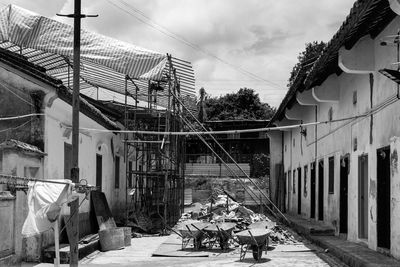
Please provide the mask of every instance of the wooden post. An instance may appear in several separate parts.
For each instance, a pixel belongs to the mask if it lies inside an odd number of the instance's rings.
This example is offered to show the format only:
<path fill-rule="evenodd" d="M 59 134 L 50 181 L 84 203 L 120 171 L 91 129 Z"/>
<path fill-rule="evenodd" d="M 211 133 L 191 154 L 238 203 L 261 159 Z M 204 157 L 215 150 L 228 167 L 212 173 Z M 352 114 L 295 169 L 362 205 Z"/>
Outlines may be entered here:
<path fill-rule="evenodd" d="M 79 183 L 79 107 L 80 103 L 79 98 L 80 84 L 80 42 L 81 20 L 81 0 L 74 0 L 74 30 L 73 53 L 73 88 L 72 111 L 72 160 L 71 179 L 73 183 Z M 79 257 L 78 252 L 79 230 L 79 210 L 78 199 L 75 199 L 70 205 L 71 220 L 73 237 L 70 240 L 70 266 L 78 266 Z"/>
<path fill-rule="evenodd" d="M 60 265 L 60 260 L 59 243 L 59 221 L 58 218 L 55 222 L 54 228 L 54 232 L 55 248 L 55 254 L 54 265 L 55 267 L 59 267 Z"/>
<path fill-rule="evenodd" d="M 81 0 L 74 0 L 74 14 L 63 15 L 61 14 L 56 14 L 59 16 L 74 18 L 74 28 L 73 51 L 73 83 L 72 106 L 72 160 L 71 179 L 74 184 L 79 184 L 79 126 L 80 100 L 79 96 L 80 92 L 80 46 L 81 18 L 88 17 L 96 17 L 99 15 L 81 15 Z M 70 250 L 70 266 L 78 266 L 79 255 L 78 254 L 79 228 L 79 197 L 67 204 L 70 206 L 70 219 L 69 226 L 72 234 L 69 236 Z M 69 85 L 69 67 L 68 69 L 68 87 Z"/>

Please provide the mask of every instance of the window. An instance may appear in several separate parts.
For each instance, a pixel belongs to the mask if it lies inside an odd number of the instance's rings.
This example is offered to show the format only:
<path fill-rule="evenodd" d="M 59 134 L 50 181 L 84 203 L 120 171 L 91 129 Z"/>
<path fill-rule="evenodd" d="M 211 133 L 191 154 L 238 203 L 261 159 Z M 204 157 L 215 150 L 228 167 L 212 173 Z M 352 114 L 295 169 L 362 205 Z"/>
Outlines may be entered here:
<path fill-rule="evenodd" d="M 306 164 L 304 167 L 304 193 L 303 191 L 304 197 L 307 197 L 308 192 L 307 191 L 307 181 L 308 171 L 308 167 Z"/>
<path fill-rule="evenodd" d="M 334 194 L 334 157 L 331 157 L 328 159 L 329 163 L 329 171 L 328 192 L 330 194 Z"/>
<path fill-rule="evenodd" d="M 291 171 L 289 169 L 288 174 L 288 190 L 289 194 L 291 190 L 290 191 L 290 187 L 292 183 L 291 182 L 291 177 L 292 179 L 291 175 Z"/>
<path fill-rule="evenodd" d="M 102 165 L 103 167 L 102 159 L 102 155 L 100 154 L 96 154 L 96 188 L 97 186 L 99 190 L 102 191 Z"/>
<path fill-rule="evenodd" d="M 295 147 L 295 139 L 293 137 L 293 147 Z"/>
<path fill-rule="evenodd" d="M 3 153 L 4 152 L 0 151 L 0 173 L 2 173 L 2 167 L 3 157 Z"/>
<path fill-rule="evenodd" d="M 353 142 L 353 151 L 357 151 L 357 137 L 354 137 Z"/>
<path fill-rule="evenodd" d="M 296 171 L 294 169 L 293 172 L 293 193 L 296 193 L 295 187 L 296 187 L 295 179 L 295 175 Z"/>
<path fill-rule="evenodd" d="M 129 166 L 128 171 L 129 169 L 128 182 L 128 187 L 131 188 L 133 187 L 133 182 L 132 167 L 132 161 L 129 161 L 129 165 L 127 166 Z"/>
<path fill-rule="evenodd" d="M 64 142 L 64 179 L 71 179 L 72 160 L 72 145 Z"/>
<path fill-rule="evenodd" d="M 120 174 L 120 158 L 119 156 L 115 156 L 115 188 L 117 189 L 119 188 Z"/>

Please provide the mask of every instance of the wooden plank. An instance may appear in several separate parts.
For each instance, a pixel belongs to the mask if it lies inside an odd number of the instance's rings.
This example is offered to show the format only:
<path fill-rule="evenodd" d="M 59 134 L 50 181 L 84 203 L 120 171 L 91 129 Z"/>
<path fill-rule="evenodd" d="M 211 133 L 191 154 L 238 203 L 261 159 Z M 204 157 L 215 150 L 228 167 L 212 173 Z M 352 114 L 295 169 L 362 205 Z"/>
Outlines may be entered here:
<path fill-rule="evenodd" d="M 91 201 L 94 208 L 95 215 L 98 223 L 99 229 L 99 230 L 103 230 L 112 228 L 116 227 L 116 224 L 108 205 L 105 195 L 103 192 L 96 191 L 92 191 L 91 194 Z"/>

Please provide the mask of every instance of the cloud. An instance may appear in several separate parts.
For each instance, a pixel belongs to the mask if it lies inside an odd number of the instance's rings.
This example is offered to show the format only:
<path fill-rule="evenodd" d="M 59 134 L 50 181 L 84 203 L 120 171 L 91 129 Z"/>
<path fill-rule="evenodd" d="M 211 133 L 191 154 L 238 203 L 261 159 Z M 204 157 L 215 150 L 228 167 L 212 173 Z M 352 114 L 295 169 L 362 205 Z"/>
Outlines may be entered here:
<path fill-rule="evenodd" d="M 98 18 L 83 18 L 82 26 L 87 29 L 149 49 L 172 55 L 192 62 L 196 77 L 196 92 L 202 85 L 212 96 L 236 91 L 243 86 L 255 89 L 262 99 L 277 107 L 286 92 L 286 85 L 291 69 L 297 61 L 297 56 L 304 48 L 305 43 L 317 40 L 328 41 L 342 24 L 354 1 L 344 0 L 304 0 L 300 1 L 286 0 L 200 0 L 99 0 L 95 1 L 82 1 L 83 12 L 87 14 L 99 14 Z M 56 13 L 73 13 L 73 0 L 32 1 L 28 0 L 10 1 L 45 16 L 52 16 Z M 278 84 L 280 89 L 270 83 L 244 74 L 239 68 L 248 71 L 265 80 Z M 71 23 L 71 19 L 56 18 Z M 223 63 L 219 59 L 230 63 L 233 67 Z M 190 45 L 185 45 L 181 38 L 185 39 Z"/>

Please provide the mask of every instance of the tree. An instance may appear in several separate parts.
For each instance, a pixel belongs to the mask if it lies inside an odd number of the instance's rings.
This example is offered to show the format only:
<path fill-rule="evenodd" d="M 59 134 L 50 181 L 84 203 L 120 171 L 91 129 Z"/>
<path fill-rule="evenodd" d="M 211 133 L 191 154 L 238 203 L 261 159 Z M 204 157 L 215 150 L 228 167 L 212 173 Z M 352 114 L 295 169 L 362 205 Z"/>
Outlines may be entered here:
<path fill-rule="evenodd" d="M 199 108 L 198 116 L 198 120 L 203 123 L 206 119 L 206 113 L 205 106 L 206 92 L 204 88 L 202 87 L 199 91 L 200 98 L 199 103 L 198 110 Z"/>
<path fill-rule="evenodd" d="M 312 41 L 314 42 L 306 43 L 305 48 L 305 50 L 298 55 L 298 61 L 291 71 L 287 86 L 290 88 L 293 84 L 300 70 L 307 71 L 311 68 L 312 64 L 319 56 L 323 50 L 326 46 L 326 43 L 322 41 L 318 42 L 319 41 Z"/>
<path fill-rule="evenodd" d="M 242 88 L 236 93 L 227 94 L 220 97 L 205 97 L 204 104 L 205 102 L 205 109 L 207 116 L 207 120 L 211 121 L 220 120 L 238 120 L 242 119 L 255 120 L 264 120 L 269 119 L 273 116 L 275 109 L 271 107 L 266 103 L 262 103 L 260 99 L 258 93 L 257 95 L 253 89 L 246 88 Z"/>

